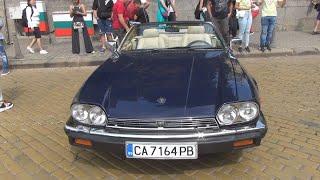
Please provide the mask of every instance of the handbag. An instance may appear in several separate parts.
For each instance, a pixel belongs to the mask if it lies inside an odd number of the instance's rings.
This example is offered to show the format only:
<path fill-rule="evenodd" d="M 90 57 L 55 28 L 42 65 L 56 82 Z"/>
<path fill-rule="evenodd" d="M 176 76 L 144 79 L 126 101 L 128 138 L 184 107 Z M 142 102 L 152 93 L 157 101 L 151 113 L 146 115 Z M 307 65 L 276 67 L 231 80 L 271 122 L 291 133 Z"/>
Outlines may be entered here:
<path fill-rule="evenodd" d="M 83 29 L 84 27 L 84 23 L 82 22 L 73 22 L 73 29 Z"/>

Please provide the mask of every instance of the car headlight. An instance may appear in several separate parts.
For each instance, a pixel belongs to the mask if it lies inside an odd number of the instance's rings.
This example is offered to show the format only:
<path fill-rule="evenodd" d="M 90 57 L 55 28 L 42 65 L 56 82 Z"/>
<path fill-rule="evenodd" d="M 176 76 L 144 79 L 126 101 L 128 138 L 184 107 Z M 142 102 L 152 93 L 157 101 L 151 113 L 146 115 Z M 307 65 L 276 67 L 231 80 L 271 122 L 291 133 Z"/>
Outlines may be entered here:
<path fill-rule="evenodd" d="M 79 122 L 90 125 L 93 125 L 102 126 L 106 124 L 107 118 L 105 112 L 100 107 L 92 105 L 80 104 L 73 104 L 71 108 L 71 114 L 73 118 L 74 119 Z"/>
<path fill-rule="evenodd" d="M 227 104 L 223 105 L 219 110 L 217 114 L 217 119 L 221 125 L 230 125 L 239 123 L 248 122 L 253 120 L 258 116 L 259 112 L 259 108 L 257 104 L 253 102 L 240 102 L 242 103 L 237 103 Z"/>
<path fill-rule="evenodd" d="M 82 123 L 88 124 L 89 123 L 88 121 L 88 117 L 89 113 L 85 105 L 79 104 L 75 104 L 77 105 L 73 105 L 71 109 L 71 113 L 73 118 L 78 121 Z"/>
<path fill-rule="evenodd" d="M 106 122 L 106 116 L 103 110 L 99 107 L 95 106 L 96 107 L 91 108 L 89 112 L 89 116 L 90 120 L 93 125 L 104 125 Z"/>

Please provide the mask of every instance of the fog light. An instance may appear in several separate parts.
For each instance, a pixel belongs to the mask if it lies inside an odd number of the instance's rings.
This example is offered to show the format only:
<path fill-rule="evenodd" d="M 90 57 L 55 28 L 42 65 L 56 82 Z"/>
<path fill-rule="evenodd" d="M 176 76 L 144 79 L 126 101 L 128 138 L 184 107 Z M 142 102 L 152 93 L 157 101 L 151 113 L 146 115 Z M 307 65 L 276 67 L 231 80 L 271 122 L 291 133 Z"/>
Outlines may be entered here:
<path fill-rule="evenodd" d="M 80 139 L 75 139 L 75 144 L 86 146 L 90 146 L 91 147 L 92 146 L 92 142 L 90 140 Z"/>
<path fill-rule="evenodd" d="M 245 139 L 247 140 L 242 140 L 236 141 L 233 143 L 233 147 L 239 147 L 248 146 L 253 144 L 253 139 Z"/>

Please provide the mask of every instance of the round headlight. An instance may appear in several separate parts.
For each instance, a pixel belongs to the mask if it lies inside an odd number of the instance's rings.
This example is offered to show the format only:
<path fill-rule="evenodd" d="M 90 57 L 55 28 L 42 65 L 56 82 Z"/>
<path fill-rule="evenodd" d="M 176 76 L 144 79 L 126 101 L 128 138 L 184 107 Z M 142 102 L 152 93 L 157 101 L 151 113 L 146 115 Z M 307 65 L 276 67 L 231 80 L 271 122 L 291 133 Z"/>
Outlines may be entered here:
<path fill-rule="evenodd" d="M 89 112 L 89 116 L 90 120 L 93 125 L 104 125 L 106 122 L 106 118 L 107 120 L 105 112 L 99 107 L 95 106 L 96 107 L 91 108 Z"/>
<path fill-rule="evenodd" d="M 237 117 L 237 110 L 234 106 L 230 105 L 225 105 L 221 107 L 217 115 L 219 122 L 223 124 L 224 125 L 229 125 L 233 124 Z"/>
<path fill-rule="evenodd" d="M 239 114 L 241 118 L 247 121 L 250 121 L 256 118 L 258 114 L 258 108 L 256 104 L 254 103 L 246 103 L 242 104 L 239 108 Z"/>
<path fill-rule="evenodd" d="M 80 104 L 76 104 L 78 105 L 73 105 L 71 109 L 71 113 L 73 118 L 78 121 L 82 123 L 88 123 L 88 113 L 89 115 L 88 111 L 87 111 L 85 106 Z"/>

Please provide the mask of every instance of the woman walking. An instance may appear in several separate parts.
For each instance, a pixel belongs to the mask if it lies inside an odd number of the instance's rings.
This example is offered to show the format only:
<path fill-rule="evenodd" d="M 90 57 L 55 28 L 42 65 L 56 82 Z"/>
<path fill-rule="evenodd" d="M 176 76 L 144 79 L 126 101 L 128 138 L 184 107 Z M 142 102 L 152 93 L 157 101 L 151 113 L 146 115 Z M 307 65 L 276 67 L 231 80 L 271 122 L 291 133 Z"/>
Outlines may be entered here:
<path fill-rule="evenodd" d="M 28 0 L 27 3 L 26 13 L 28 24 L 28 28 L 32 30 L 35 37 L 27 47 L 27 49 L 30 53 L 34 54 L 35 52 L 33 48 L 33 47 L 36 42 L 40 50 L 40 54 L 48 54 L 48 52 L 42 48 L 41 39 L 41 34 L 39 26 L 40 24 L 40 14 L 37 8 L 36 7 L 36 0 Z"/>
<path fill-rule="evenodd" d="M 168 21 L 168 18 L 170 10 L 166 4 L 166 0 L 157 0 L 158 2 L 157 20 L 157 22 L 164 22 Z"/>
<path fill-rule="evenodd" d="M 79 32 L 80 29 L 82 29 L 84 42 L 86 53 L 94 53 L 92 43 L 90 37 L 88 33 L 87 27 L 84 20 L 83 16 L 86 16 L 87 14 L 86 10 L 84 5 L 80 3 L 80 0 L 73 0 L 73 5 L 71 5 L 69 9 L 70 13 L 70 16 L 73 17 L 72 30 L 72 53 L 75 54 L 79 54 L 80 52 Z"/>
<path fill-rule="evenodd" d="M 252 23 L 252 15 L 251 11 L 252 5 L 252 1 L 250 0 L 236 0 L 236 4 L 235 7 L 237 10 L 237 15 L 239 26 L 239 37 L 242 41 L 241 47 L 238 49 L 241 54 L 243 51 L 244 48 L 246 52 L 250 53 L 249 43 L 250 41 L 250 30 Z"/>

